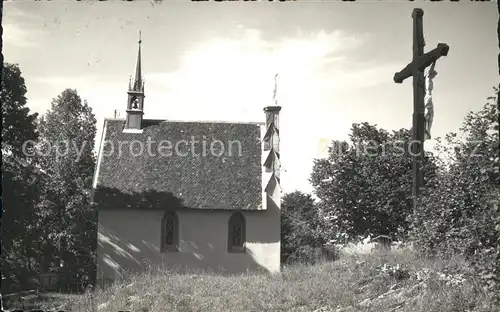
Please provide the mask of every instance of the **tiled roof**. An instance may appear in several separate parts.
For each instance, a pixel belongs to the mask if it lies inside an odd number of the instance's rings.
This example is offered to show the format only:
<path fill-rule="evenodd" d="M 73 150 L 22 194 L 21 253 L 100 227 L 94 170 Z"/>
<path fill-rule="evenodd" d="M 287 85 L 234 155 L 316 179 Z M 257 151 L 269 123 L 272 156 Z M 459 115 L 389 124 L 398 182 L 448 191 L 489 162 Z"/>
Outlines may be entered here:
<path fill-rule="evenodd" d="M 183 206 L 198 209 L 219 209 L 256 210 L 262 208 L 261 125 L 256 123 L 186 122 L 155 120 L 144 120 L 142 133 L 123 133 L 125 121 L 116 119 L 105 120 L 104 146 L 100 153 L 95 200 L 96 204 L 109 207 L 112 203 L 99 203 L 105 199 L 109 201 L 110 196 L 98 193 L 106 189 L 123 194 L 125 199 L 135 194 L 153 192 L 167 194 L 181 200 Z M 224 149 L 223 156 L 217 156 L 222 145 Z M 192 140 L 198 141 L 192 150 L 191 144 Z M 175 149 L 176 143 L 178 147 L 178 154 Z M 216 139 L 222 143 L 213 143 Z M 144 150 L 140 154 L 141 145 Z M 209 147 L 214 144 L 212 151 Z"/>

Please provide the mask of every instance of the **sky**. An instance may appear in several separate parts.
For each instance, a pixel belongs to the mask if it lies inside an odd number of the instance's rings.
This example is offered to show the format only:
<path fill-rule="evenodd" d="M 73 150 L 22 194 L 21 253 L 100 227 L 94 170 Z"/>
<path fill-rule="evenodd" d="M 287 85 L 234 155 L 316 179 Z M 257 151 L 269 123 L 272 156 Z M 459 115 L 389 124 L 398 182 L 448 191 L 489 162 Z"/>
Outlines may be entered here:
<path fill-rule="evenodd" d="M 417 1 L 361 1 L 346 3 L 330 1 L 262 2 L 213 2 L 167 1 L 157 5 L 147 1 L 124 2 L 56 1 L 47 2 L 18 1 L 4 3 L 4 57 L 6 62 L 18 64 L 26 81 L 28 105 L 33 112 L 44 113 L 49 109 L 51 100 L 67 88 L 77 89 L 80 96 L 88 102 L 96 115 L 99 140 L 105 118 L 112 118 L 116 109 L 125 118 L 128 80 L 134 73 L 137 55 L 138 31 L 142 30 L 142 63 L 145 82 L 145 118 L 179 120 L 264 121 L 263 107 L 273 104 L 274 74 L 278 73 L 277 101 L 282 108 L 280 115 L 282 183 L 284 193 L 296 190 L 311 192 L 310 177 L 314 159 L 326 156 L 326 143 L 332 140 L 347 140 L 352 123 L 367 121 L 387 130 L 411 127 L 413 104 L 412 78 L 398 85 L 393 82 L 393 76 L 410 62 L 412 57 L 412 10 L 416 7 L 424 9 L 423 24 L 427 52 L 441 42 L 450 45 L 450 53 L 437 62 L 433 96 L 435 114 L 432 135 L 436 137 L 458 129 L 467 113 L 481 109 L 499 81 L 497 61 L 498 49 L 497 27 L 498 11 L 494 2 L 433 3 Z M 429 140 L 425 148 L 432 148 L 435 140 Z"/>

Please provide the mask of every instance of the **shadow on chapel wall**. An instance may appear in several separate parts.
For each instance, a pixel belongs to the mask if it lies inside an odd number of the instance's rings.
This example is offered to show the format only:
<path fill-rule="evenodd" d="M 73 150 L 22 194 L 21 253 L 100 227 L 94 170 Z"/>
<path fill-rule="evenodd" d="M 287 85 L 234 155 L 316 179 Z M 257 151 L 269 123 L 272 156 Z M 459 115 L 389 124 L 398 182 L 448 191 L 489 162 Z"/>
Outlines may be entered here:
<path fill-rule="evenodd" d="M 151 266 L 161 266 L 180 273 L 197 271 L 215 273 L 224 275 L 239 273 L 246 270 L 266 273 L 268 270 L 256 262 L 254 254 L 249 250 L 241 254 L 227 254 L 227 222 L 234 211 L 193 209 L 184 205 L 182 200 L 171 193 L 153 190 L 125 193 L 115 188 L 99 187 L 94 192 L 94 202 L 100 211 L 98 237 L 98 253 L 99 270 L 112 274 L 117 278 L 124 277 L 126 273 L 145 271 Z M 162 218 L 167 211 L 176 211 L 179 217 L 180 235 L 179 244 L 180 252 L 160 252 Z M 279 241 L 279 226 L 274 229 L 263 223 L 261 227 L 251 230 L 247 228 L 247 243 L 275 243 Z M 256 223 L 263 211 L 243 211 L 247 225 Z M 279 216 L 279 209 L 269 209 L 266 218 Z M 97 272 L 97 278 L 103 282 L 99 276 L 103 272 Z"/>

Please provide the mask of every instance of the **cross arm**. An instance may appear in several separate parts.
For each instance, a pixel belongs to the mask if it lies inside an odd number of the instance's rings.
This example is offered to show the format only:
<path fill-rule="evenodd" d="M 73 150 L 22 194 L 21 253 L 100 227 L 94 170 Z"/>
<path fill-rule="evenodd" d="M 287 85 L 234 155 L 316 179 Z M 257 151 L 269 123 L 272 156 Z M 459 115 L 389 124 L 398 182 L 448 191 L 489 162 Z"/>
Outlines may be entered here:
<path fill-rule="evenodd" d="M 394 75 L 394 83 L 401 83 L 407 78 L 413 75 L 413 69 L 415 65 L 419 70 L 423 70 L 427 67 L 433 63 L 442 56 L 447 56 L 449 50 L 449 46 L 443 43 L 439 43 L 436 48 L 428 52 L 421 56 L 415 61 L 415 60 L 410 63 L 402 70 Z"/>

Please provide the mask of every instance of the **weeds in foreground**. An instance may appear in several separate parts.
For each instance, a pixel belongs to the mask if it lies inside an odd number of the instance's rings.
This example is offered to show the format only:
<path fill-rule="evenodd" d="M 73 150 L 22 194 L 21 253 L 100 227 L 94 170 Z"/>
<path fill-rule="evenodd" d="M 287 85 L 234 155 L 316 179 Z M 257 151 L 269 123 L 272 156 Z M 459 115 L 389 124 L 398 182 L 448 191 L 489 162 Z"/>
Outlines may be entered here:
<path fill-rule="evenodd" d="M 281 273 L 275 275 L 252 273 L 229 276 L 220 276 L 213 274 L 177 274 L 161 268 L 150 267 L 144 274 L 132 275 L 105 288 L 99 288 L 82 296 L 77 300 L 64 302 L 65 311 L 84 312 L 90 311 L 111 312 L 121 311 L 162 312 L 168 311 L 191 312 L 227 311 L 236 312 L 250 311 L 335 312 L 358 311 L 447 312 L 458 311 L 491 312 L 500 310 L 492 306 L 492 295 L 484 292 L 477 284 L 475 277 L 466 262 L 460 258 L 446 259 L 427 259 L 420 257 L 410 250 L 379 252 L 363 255 L 345 255 L 335 262 L 306 265 L 286 266 Z"/>

